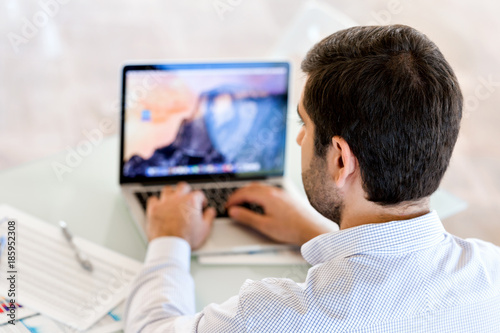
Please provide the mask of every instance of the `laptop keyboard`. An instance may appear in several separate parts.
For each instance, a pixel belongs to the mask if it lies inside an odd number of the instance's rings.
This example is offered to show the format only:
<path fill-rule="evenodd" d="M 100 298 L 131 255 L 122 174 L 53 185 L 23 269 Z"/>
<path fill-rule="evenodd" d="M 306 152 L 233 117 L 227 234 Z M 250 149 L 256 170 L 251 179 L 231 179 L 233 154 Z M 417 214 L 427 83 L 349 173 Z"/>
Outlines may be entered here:
<path fill-rule="evenodd" d="M 229 196 L 239 187 L 231 187 L 229 188 L 217 188 L 199 189 L 204 193 L 206 197 L 208 202 L 208 206 L 214 207 L 217 212 L 217 217 L 228 217 L 228 214 L 225 205 Z M 135 195 L 140 203 L 145 211 L 148 198 L 152 196 L 159 196 L 161 191 L 156 191 L 152 192 L 148 191 L 146 192 L 136 192 Z M 263 208 L 259 205 L 251 203 L 245 203 L 240 206 L 242 206 L 260 214 L 264 214 Z"/>

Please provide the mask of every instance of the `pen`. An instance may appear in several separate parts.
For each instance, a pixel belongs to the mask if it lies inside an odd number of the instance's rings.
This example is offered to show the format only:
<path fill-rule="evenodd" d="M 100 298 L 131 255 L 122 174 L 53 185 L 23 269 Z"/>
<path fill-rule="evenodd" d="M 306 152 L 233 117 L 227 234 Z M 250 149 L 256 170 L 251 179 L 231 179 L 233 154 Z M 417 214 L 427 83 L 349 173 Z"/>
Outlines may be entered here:
<path fill-rule="evenodd" d="M 93 270 L 93 266 L 89 260 L 88 256 L 79 250 L 74 243 L 72 238 L 73 238 L 72 234 L 70 233 L 66 223 L 64 221 L 60 221 L 59 224 L 63 233 L 64 236 L 74 251 L 77 259 L 81 266 L 86 270 L 91 272 Z"/>

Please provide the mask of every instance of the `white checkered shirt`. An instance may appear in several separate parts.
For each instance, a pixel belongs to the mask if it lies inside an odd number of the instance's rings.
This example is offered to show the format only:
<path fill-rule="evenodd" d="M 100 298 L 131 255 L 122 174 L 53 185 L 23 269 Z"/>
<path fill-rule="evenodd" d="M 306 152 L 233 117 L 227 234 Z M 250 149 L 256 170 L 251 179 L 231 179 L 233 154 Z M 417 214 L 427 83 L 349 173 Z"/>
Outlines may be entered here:
<path fill-rule="evenodd" d="M 409 220 L 359 226 L 319 236 L 302 246 L 302 254 L 311 265 L 305 283 L 296 283 L 290 279 L 270 278 L 259 281 L 246 280 L 239 293 L 221 305 L 211 304 L 199 313 L 195 313 L 193 281 L 189 273 L 190 248 L 184 240 L 168 237 L 155 240 L 150 244 L 143 269 L 134 285 L 127 304 L 126 315 L 126 332 L 354 332 L 358 333 L 391 332 L 500 332 L 500 247 L 477 239 L 463 240 L 446 232 L 435 211 L 421 217 Z"/>

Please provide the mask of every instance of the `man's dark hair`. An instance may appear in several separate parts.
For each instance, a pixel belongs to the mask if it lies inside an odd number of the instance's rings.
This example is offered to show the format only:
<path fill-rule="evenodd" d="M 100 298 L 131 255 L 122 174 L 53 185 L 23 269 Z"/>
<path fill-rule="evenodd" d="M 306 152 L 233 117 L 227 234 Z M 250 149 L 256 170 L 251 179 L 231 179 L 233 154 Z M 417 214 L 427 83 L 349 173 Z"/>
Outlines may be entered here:
<path fill-rule="evenodd" d="M 458 135 L 462 113 L 463 98 L 454 72 L 436 45 L 423 34 L 410 27 L 402 25 L 355 27 L 337 32 L 322 40 L 311 49 L 302 63 L 302 69 L 308 76 L 304 92 L 303 103 L 305 110 L 315 125 L 315 154 L 323 158 L 328 148 L 332 143 L 332 137 L 339 136 L 346 140 L 358 160 L 364 189 L 368 200 L 383 205 L 390 205 L 408 201 L 413 201 L 429 196 L 437 189 L 446 170 Z"/>

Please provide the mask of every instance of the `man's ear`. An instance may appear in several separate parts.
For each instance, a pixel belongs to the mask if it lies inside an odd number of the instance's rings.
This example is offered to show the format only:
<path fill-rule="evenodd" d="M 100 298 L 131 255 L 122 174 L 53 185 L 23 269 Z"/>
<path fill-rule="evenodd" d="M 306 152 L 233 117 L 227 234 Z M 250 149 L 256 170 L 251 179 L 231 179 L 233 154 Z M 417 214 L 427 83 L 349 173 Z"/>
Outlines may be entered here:
<path fill-rule="evenodd" d="M 339 136 L 332 137 L 332 143 L 330 159 L 330 164 L 331 162 L 333 180 L 338 188 L 342 188 L 346 183 L 350 176 L 351 176 L 355 173 L 357 165 L 357 160 L 349 146 L 347 142 L 343 138 Z"/>

